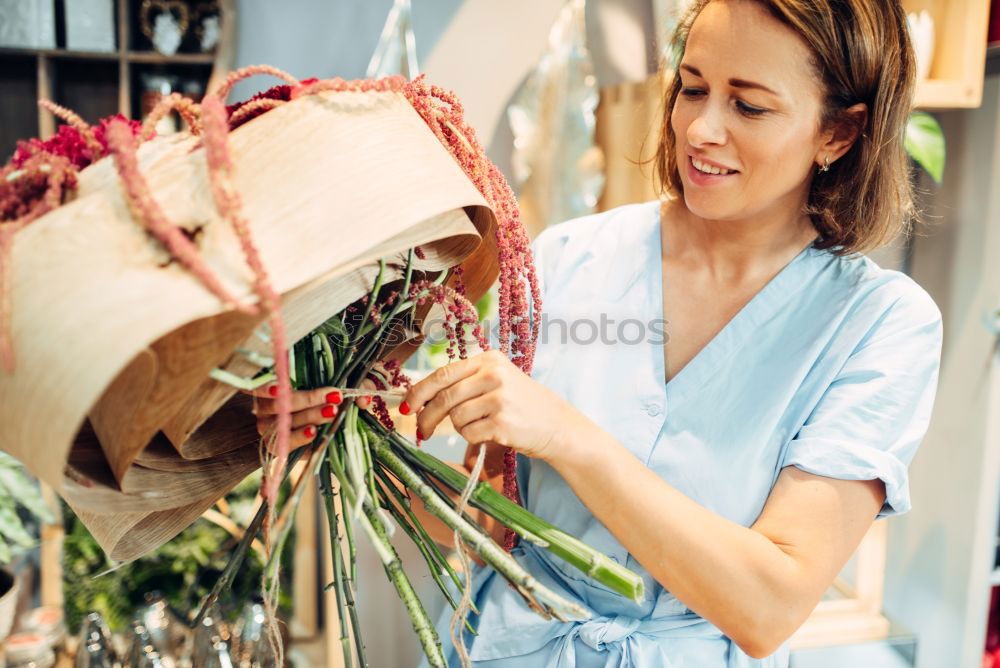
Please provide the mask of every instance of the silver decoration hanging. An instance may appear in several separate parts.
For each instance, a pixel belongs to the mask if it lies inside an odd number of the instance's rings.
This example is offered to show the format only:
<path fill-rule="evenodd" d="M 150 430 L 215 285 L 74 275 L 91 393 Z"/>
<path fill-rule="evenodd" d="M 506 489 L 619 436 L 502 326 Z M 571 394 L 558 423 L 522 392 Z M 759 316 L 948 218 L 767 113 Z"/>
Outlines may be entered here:
<path fill-rule="evenodd" d="M 136 611 L 136 621 L 138 625 L 135 629 L 136 637 L 146 641 L 156 655 L 156 659 L 163 664 L 165 668 L 172 668 L 186 652 L 189 632 L 186 626 L 168 605 L 166 600 L 160 592 L 154 591 L 145 595 L 145 604 Z M 140 626 L 144 634 L 139 631 Z"/>
<path fill-rule="evenodd" d="M 394 0 L 376 47 L 368 66 L 366 73 L 367 78 L 372 79 L 402 73 L 408 80 L 416 77 L 419 71 L 411 19 L 411 0 Z"/>
<path fill-rule="evenodd" d="M 78 648 L 74 664 L 75 668 L 120 668 L 107 624 L 99 613 L 91 612 L 85 618 L 81 626 Z"/>
<path fill-rule="evenodd" d="M 536 67 L 516 94 L 506 113 L 514 138 L 512 161 L 514 186 L 518 191 L 525 224 L 532 236 L 548 225 L 593 212 L 605 184 L 603 152 L 595 143 L 595 110 L 600 98 L 591 57 L 586 45 L 585 0 L 568 0 L 551 29 L 546 50 Z"/>
<path fill-rule="evenodd" d="M 233 664 L 228 644 L 225 639 L 229 637 L 228 630 L 224 628 L 221 618 L 216 619 L 219 614 L 218 608 L 214 608 L 212 612 L 204 617 L 201 624 L 194 630 L 191 650 L 190 665 L 194 667 L 215 668 L 232 668 Z"/>

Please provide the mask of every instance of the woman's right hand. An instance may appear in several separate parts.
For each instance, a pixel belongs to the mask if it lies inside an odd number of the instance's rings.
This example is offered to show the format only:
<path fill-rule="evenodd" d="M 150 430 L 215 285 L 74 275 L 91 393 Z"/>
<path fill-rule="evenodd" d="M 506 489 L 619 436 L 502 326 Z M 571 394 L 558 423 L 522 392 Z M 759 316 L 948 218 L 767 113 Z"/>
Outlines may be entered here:
<path fill-rule="evenodd" d="M 341 392 L 331 387 L 308 390 L 296 390 L 292 392 L 292 430 L 290 436 L 290 447 L 294 449 L 307 445 L 315 439 L 319 425 L 335 421 L 342 399 Z M 252 391 L 240 390 L 254 398 L 252 411 L 257 417 L 257 430 L 262 436 L 273 430 L 276 422 L 276 402 L 277 384 L 269 384 Z M 371 397 L 363 396 L 355 400 L 359 408 L 367 409 L 371 402 Z M 374 389 L 374 384 L 367 380 L 359 386 L 365 389 Z"/>

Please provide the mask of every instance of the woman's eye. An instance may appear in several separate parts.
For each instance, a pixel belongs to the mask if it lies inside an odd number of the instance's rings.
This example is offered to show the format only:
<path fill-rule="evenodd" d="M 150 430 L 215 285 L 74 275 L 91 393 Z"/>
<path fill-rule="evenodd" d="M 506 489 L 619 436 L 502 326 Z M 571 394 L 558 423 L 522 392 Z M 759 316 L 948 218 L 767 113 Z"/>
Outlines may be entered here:
<path fill-rule="evenodd" d="M 736 100 L 736 105 L 740 112 L 745 115 L 752 117 L 759 116 L 766 113 L 767 110 L 754 107 L 739 100 Z M 705 95 L 705 91 L 694 88 L 681 88 L 681 94 L 688 98 L 693 98 Z"/>
<path fill-rule="evenodd" d="M 738 100 L 737 102 L 737 106 L 740 110 L 743 113 L 750 116 L 758 116 L 764 114 L 767 110 L 754 107 L 750 106 L 743 102 Z"/>

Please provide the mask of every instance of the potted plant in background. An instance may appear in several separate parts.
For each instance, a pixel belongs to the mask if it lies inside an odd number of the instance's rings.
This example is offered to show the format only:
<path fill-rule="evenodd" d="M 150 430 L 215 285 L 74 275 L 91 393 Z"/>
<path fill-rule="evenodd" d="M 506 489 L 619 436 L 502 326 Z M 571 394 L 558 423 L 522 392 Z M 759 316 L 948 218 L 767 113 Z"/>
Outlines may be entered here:
<path fill-rule="evenodd" d="M 37 482 L 27 474 L 20 462 L 6 453 L 0 452 L 0 643 L 7 638 L 13 623 L 18 594 L 15 577 L 9 566 L 13 559 L 37 544 L 37 538 L 32 535 L 25 526 L 23 519 L 25 513 L 43 522 L 54 522 L 53 513 L 43 499 Z"/>
<path fill-rule="evenodd" d="M 942 182 L 945 159 L 945 139 L 941 128 L 936 119 L 930 113 L 917 111 L 911 114 L 907 124 L 904 140 L 904 145 L 907 152 L 914 161 L 927 172 L 939 186 Z"/>

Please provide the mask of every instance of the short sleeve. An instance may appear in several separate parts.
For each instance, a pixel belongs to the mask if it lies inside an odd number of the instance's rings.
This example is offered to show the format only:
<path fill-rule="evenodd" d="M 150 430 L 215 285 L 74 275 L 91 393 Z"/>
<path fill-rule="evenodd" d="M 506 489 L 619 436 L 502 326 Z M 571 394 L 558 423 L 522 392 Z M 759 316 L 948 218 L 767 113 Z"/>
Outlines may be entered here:
<path fill-rule="evenodd" d="M 847 480 L 881 479 L 885 483 L 886 501 L 875 519 L 906 513 L 911 507 L 907 470 L 928 429 L 937 388 L 942 344 L 942 316 L 932 298 L 918 285 L 907 278 L 904 294 L 893 301 L 861 339 L 786 450 L 781 466 L 793 465 L 809 473 Z"/>

